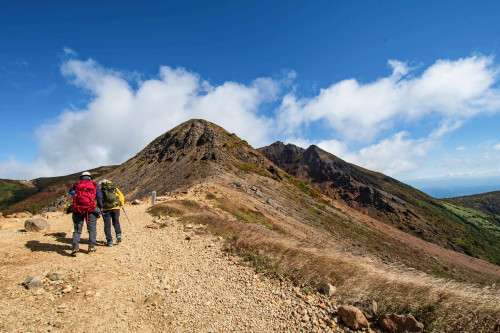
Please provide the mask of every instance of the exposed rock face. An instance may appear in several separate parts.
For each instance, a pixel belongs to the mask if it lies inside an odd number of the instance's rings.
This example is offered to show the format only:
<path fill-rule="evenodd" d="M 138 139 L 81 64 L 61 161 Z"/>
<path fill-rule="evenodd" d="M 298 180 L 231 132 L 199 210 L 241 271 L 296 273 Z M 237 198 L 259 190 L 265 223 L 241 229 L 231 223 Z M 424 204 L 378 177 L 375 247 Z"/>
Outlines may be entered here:
<path fill-rule="evenodd" d="M 357 308 L 353 306 L 342 306 L 338 308 L 338 312 L 341 318 L 345 325 L 352 329 L 356 330 L 369 327 L 369 323 L 361 311 Z"/>
<path fill-rule="evenodd" d="M 386 190 L 386 188 L 401 188 L 403 192 L 412 188 L 391 178 L 375 172 L 370 171 L 349 163 L 313 145 L 306 149 L 301 148 L 291 144 L 286 145 L 279 141 L 269 146 L 258 149 L 265 156 L 279 167 L 302 180 L 329 197 L 343 201 L 354 208 L 374 218 L 396 226 L 401 229 L 422 238 L 435 241 L 439 244 L 443 242 L 437 239 L 432 239 L 434 235 L 440 233 L 439 229 L 425 222 L 412 205 L 396 195 Z"/>
<path fill-rule="evenodd" d="M 28 231 L 34 232 L 38 232 L 46 230 L 50 228 L 50 225 L 48 221 L 44 219 L 38 218 L 34 219 L 27 219 L 25 222 L 25 230 Z"/>
<path fill-rule="evenodd" d="M 379 319 L 379 324 L 384 332 L 399 333 L 422 332 L 424 328 L 424 325 L 416 320 L 411 314 L 402 315 L 392 314 L 383 314 Z"/>

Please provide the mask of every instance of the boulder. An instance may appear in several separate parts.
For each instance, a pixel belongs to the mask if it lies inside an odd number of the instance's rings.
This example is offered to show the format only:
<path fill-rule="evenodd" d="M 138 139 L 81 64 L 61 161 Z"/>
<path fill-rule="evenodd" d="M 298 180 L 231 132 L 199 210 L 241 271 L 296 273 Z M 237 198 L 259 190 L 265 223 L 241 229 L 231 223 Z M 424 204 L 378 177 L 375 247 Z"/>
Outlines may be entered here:
<path fill-rule="evenodd" d="M 21 284 L 27 289 L 35 289 L 42 288 L 44 287 L 40 279 L 36 277 L 29 277 L 25 279 L 25 281 Z"/>
<path fill-rule="evenodd" d="M 141 202 L 137 199 L 133 201 L 132 200 L 132 205 L 139 205 L 140 203 Z"/>
<path fill-rule="evenodd" d="M 354 304 L 354 306 L 360 309 L 363 313 L 369 322 L 370 321 L 375 320 L 377 316 L 377 311 L 378 307 L 377 303 L 373 300 L 364 300 Z"/>
<path fill-rule="evenodd" d="M 260 197 L 262 197 L 262 194 L 260 190 L 259 189 L 255 189 L 257 190 L 255 191 L 257 196 Z"/>
<path fill-rule="evenodd" d="M 338 312 L 341 318 L 345 325 L 352 329 L 356 330 L 369 327 L 369 324 L 363 313 L 357 308 L 353 306 L 342 306 L 338 308 Z"/>
<path fill-rule="evenodd" d="M 34 218 L 36 219 L 27 219 L 25 222 L 24 226 L 26 231 L 40 232 L 41 231 L 47 230 L 50 226 L 49 222 L 47 220 L 39 218 Z"/>
<path fill-rule="evenodd" d="M 411 314 L 400 315 L 394 314 L 385 314 L 379 317 L 379 324 L 381 328 L 384 332 L 399 333 L 423 332 L 424 325 L 416 320 Z"/>

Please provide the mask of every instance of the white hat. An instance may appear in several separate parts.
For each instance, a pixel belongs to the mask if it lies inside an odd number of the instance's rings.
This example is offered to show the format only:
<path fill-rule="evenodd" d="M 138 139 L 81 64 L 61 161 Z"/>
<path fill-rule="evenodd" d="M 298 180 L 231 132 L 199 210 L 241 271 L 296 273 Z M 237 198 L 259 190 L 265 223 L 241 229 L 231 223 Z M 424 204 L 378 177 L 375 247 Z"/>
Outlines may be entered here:
<path fill-rule="evenodd" d="M 99 185 L 101 185 L 109 181 L 106 179 L 102 179 L 99 183 Z"/>
<path fill-rule="evenodd" d="M 80 177 L 81 178 L 87 176 L 91 178 L 92 180 L 92 178 L 91 174 L 87 171 L 84 172 L 83 171 Z"/>

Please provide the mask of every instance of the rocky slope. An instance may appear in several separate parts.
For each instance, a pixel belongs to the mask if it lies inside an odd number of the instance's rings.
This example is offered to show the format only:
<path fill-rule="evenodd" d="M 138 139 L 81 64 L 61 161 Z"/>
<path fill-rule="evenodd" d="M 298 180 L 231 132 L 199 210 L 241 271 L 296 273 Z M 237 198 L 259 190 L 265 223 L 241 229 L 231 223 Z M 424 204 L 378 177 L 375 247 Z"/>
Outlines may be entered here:
<path fill-rule="evenodd" d="M 492 230 L 481 225 L 471 226 L 470 219 L 451 210 L 440 201 L 429 196 L 424 193 L 383 174 L 377 173 L 346 162 L 314 145 L 306 149 L 290 144 L 285 145 L 281 142 L 277 142 L 269 146 L 259 149 L 267 158 L 284 170 L 294 175 L 324 194 L 334 199 L 341 201 L 371 217 L 393 226 L 408 233 L 448 248 L 488 260 L 496 264 L 500 264 L 500 238 Z"/>
<path fill-rule="evenodd" d="M 250 170 L 271 176 L 279 176 L 278 172 L 269 161 L 245 142 L 238 138 L 235 134 L 229 133 L 220 127 L 205 120 L 196 119 L 184 123 L 158 137 L 134 157 L 123 164 L 110 173 L 106 177 L 114 180 L 120 189 L 131 199 L 142 198 L 149 195 L 153 191 L 157 191 L 162 194 L 174 191 L 181 191 L 189 186 L 206 178 L 226 171 L 230 168 L 236 168 L 242 170 Z"/>

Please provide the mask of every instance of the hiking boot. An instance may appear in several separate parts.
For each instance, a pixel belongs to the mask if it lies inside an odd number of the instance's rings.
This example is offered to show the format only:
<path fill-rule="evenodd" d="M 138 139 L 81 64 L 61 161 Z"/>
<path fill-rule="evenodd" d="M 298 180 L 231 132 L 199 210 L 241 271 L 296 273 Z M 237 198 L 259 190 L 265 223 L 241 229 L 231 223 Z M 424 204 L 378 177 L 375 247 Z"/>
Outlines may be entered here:
<path fill-rule="evenodd" d="M 113 241 L 109 241 L 108 243 L 107 241 L 107 247 L 112 247 L 113 245 Z"/>
<path fill-rule="evenodd" d="M 117 243 L 120 243 L 122 241 L 121 234 L 118 234 L 116 235 Z"/>
<path fill-rule="evenodd" d="M 96 250 L 95 246 L 88 249 L 88 254 L 92 254 L 96 252 Z"/>
<path fill-rule="evenodd" d="M 79 252 L 79 249 L 72 249 L 71 254 L 71 256 L 76 257 L 78 252 Z"/>

